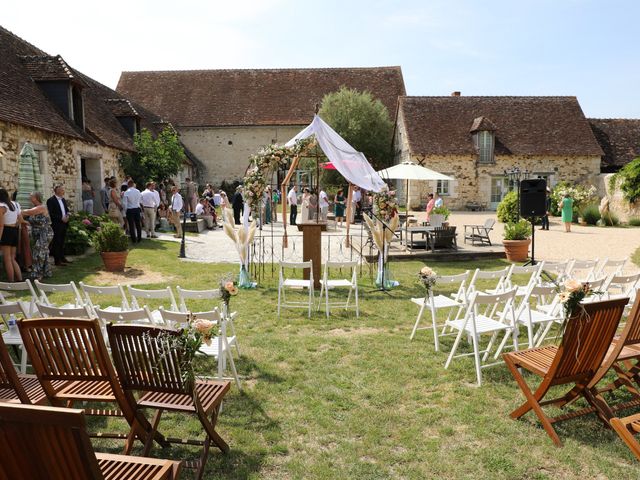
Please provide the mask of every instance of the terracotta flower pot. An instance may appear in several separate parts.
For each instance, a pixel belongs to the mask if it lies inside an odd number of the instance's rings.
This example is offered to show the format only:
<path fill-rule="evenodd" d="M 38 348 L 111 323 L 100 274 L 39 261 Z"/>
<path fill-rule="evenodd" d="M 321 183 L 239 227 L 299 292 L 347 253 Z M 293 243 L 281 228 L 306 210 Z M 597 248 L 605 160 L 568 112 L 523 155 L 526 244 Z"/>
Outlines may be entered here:
<path fill-rule="evenodd" d="M 112 272 L 120 271 L 124 271 L 128 254 L 128 251 L 123 251 L 121 252 L 102 252 L 101 256 L 106 270 Z"/>
<path fill-rule="evenodd" d="M 503 244 L 505 249 L 506 256 L 508 261 L 517 262 L 526 261 L 528 257 L 529 246 L 531 242 L 530 238 L 525 240 L 503 240 Z"/>

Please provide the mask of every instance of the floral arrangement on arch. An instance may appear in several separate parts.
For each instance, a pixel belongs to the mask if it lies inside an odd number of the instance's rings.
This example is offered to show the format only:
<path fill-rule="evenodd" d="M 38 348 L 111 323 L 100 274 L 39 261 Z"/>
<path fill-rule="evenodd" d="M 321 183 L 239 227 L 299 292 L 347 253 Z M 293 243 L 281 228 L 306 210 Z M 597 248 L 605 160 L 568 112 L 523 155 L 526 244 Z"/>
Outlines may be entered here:
<path fill-rule="evenodd" d="M 437 274 L 434 270 L 427 266 L 425 266 L 419 271 L 418 275 L 418 279 L 421 284 L 425 287 L 427 295 L 431 292 L 437 281 Z"/>
<path fill-rule="evenodd" d="M 266 188 L 266 179 L 265 175 L 288 163 L 292 158 L 311 146 L 315 143 L 315 139 L 311 138 L 306 138 L 298 141 L 291 147 L 273 144 L 265 146 L 257 153 L 250 157 L 250 166 L 243 180 L 244 194 L 244 200 L 251 206 L 256 202 L 260 201 Z"/>
<path fill-rule="evenodd" d="M 376 215 L 388 222 L 392 217 L 396 215 L 398 207 L 398 203 L 395 191 L 389 189 L 389 188 L 386 184 L 379 192 L 373 192 L 373 210 Z"/>

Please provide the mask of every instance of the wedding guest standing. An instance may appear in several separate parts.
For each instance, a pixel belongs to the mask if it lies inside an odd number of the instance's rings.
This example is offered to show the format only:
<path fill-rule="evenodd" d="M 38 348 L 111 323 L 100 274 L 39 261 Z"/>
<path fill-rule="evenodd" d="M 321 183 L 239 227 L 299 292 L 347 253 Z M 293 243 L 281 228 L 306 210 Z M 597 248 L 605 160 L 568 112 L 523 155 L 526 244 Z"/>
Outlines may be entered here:
<path fill-rule="evenodd" d="M 171 201 L 169 209 L 169 220 L 174 226 L 176 230 L 174 237 L 178 238 L 182 237 L 182 228 L 180 220 L 180 212 L 182 211 L 184 204 L 182 197 L 177 186 L 174 185 L 172 188 L 172 194 Z"/>
<path fill-rule="evenodd" d="M 426 221 L 430 223 L 430 216 L 432 212 L 435 207 L 435 203 L 434 196 L 431 192 L 428 196 L 429 199 L 426 208 Z"/>
<path fill-rule="evenodd" d="M 86 212 L 93 215 L 94 211 L 93 203 L 94 203 L 95 192 L 90 180 L 88 178 L 84 178 L 82 182 L 81 191 L 81 195 L 83 208 L 82 209 Z"/>
<path fill-rule="evenodd" d="M 233 196 L 231 201 L 234 214 L 234 221 L 236 225 L 242 224 L 240 218 L 243 211 L 244 204 L 242 193 L 242 187 L 238 186 Z"/>
<path fill-rule="evenodd" d="M 120 193 L 117 187 L 117 183 L 115 179 L 110 179 L 109 185 L 108 196 L 109 200 L 108 207 L 108 215 L 111 220 L 116 223 L 122 227 L 124 226 L 124 222 L 122 214 L 122 205 Z"/>
<path fill-rule="evenodd" d="M 143 209 L 144 219 L 144 225 L 147 238 L 158 238 L 155 234 L 156 222 L 156 213 L 160 203 L 160 198 L 158 192 L 154 189 L 155 185 L 152 181 L 146 183 L 146 189 L 141 194 L 141 201 Z"/>
<path fill-rule="evenodd" d="M 565 232 L 570 234 L 571 230 L 571 224 L 573 220 L 573 199 L 571 198 L 569 193 L 565 193 L 560 205 L 561 211 L 562 221 L 565 226 Z"/>
<path fill-rule="evenodd" d="M 130 237 L 133 243 L 139 243 L 141 240 L 142 225 L 141 224 L 141 192 L 137 189 L 133 180 L 129 180 L 128 184 L 128 188 L 124 193 L 123 199 L 124 197 L 126 208 L 126 216 L 129 229 Z"/>
<path fill-rule="evenodd" d="M 443 207 L 443 200 L 441 196 L 439 195 L 437 191 L 436 191 L 434 195 L 435 204 L 434 202 L 435 208 Z"/>
<path fill-rule="evenodd" d="M 344 191 L 341 187 L 337 192 L 334 198 L 334 213 L 336 224 L 342 227 L 343 222 L 345 218 L 345 202 Z"/>
<path fill-rule="evenodd" d="M 545 213 L 541 219 L 541 226 L 540 230 L 549 230 L 549 216 L 551 208 L 551 198 L 550 196 L 551 190 L 547 187 L 545 194 Z"/>
<path fill-rule="evenodd" d="M 319 199 L 320 214 L 321 218 L 319 219 L 323 222 L 326 222 L 327 220 L 329 205 L 329 199 L 327 194 L 324 189 L 325 188 L 320 188 Z"/>
<path fill-rule="evenodd" d="M 186 186 L 186 211 L 189 213 L 195 212 L 196 205 L 198 202 L 198 194 L 197 196 L 198 189 L 197 184 L 189 178 L 185 178 Z"/>
<path fill-rule="evenodd" d="M 32 253 L 33 260 L 32 273 L 32 278 L 41 280 L 52 276 L 51 267 L 49 263 L 49 247 L 54 235 L 51 225 L 51 221 L 46 207 L 43 203 L 41 194 L 38 192 L 34 192 L 29 196 L 33 207 L 21 212 L 31 226 L 31 237 L 33 242 Z"/>
<path fill-rule="evenodd" d="M 311 195 L 309 190 L 306 186 L 303 190 L 303 193 L 301 203 L 301 213 L 302 223 L 308 222 L 310 218 L 309 212 L 310 203 L 310 199 Z"/>
<path fill-rule="evenodd" d="M 48 199 L 46 204 L 49 214 L 54 235 L 50 247 L 50 253 L 54 258 L 55 265 L 63 266 L 69 263 L 64 254 L 64 247 L 70 214 L 66 199 L 64 198 L 65 190 L 61 184 L 54 188 L 54 195 Z"/>
<path fill-rule="evenodd" d="M 22 281 L 21 271 L 16 259 L 16 255 L 19 238 L 19 227 L 21 219 L 20 210 L 18 204 L 10 199 L 9 195 L 6 189 L 0 187 L 0 250 L 3 256 L 3 262 L 8 282 Z"/>
<path fill-rule="evenodd" d="M 289 191 L 287 195 L 287 200 L 289 204 L 290 208 L 290 217 L 289 219 L 290 225 L 296 225 L 297 211 L 297 187 L 295 184 Z"/>
<path fill-rule="evenodd" d="M 109 200 L 109 195 L 110 185 L 109 185 L 111 178 L 107 176 L 104 180 L 104 186 L 101 188 L 100 193 L 100 199 L 104 214 L 108 212 Z"/>
<path fill-rule="evenodd" d="M 225 215 L 225 210 L 230 207 L 230 203 L 226 193 L 222 189 L 220 192 L 220 206 L 222 214 L 221 217 L 222 218 L 222 222 L 226 222 Z"/>

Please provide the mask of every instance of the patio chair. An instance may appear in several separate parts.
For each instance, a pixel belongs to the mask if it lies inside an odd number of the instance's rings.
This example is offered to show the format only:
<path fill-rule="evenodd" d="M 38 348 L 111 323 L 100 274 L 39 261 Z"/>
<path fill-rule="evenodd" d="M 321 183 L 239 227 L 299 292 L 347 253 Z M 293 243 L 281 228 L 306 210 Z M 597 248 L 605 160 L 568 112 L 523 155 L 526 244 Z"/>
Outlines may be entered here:
<path fill-rule="evenodd" d="M 550 419 L 541 407 L 548 405 L 563 405 L 576 396 L 582 396 L 591 403 L 595 402 L 590 390 L 586 388 L 602 364 L 615 333 L 628 299 L 619 299 L 585 304 L 584 308 L 591 321 L 586 321 L 575 317 L 569 321 L 560 345 L 552 345 L 515 352 L 509 352 L 502 356 L 526 399 L 525 403 L 510 414 L 511 418 L 518 419 L 531 410 L 535 412 L 547 433 L 557 447 L 563 445 L 553 426 L 553 423 L 571 417 L 567 415 Z M 556 399 L 542 401 L 552 386 L 573 384 L 574 388 L 566 395 Z M 543 378 L 535 392 L 532 392 L 519 369 L 524 369 Z"/>
<path fill-rule="evenodd" d="M 454 312 L 457 319 L 466 305 L 466 283 L 471 273 L 468 269 L 465 273 L 454 275 L 438 277 L 437 282 L 438 287 L 446 285 L 454 285 L 458 284 L 458 288 L 453 297 L 441 294 L 435 296 L 432 289 L 424 298 L 411 298 L 412 302 L 420 307 L 420 309 L 409 340 L 413 340 L 418 330 L 433 329 L 434 339 L 435 351 L 439 351 L 439 337 L 437 319 L 437 310 L 447 310 L 447 321 L 452 319 Z M 425 308 L 430 310 L 432 323 L 430 327 L 419 327 Z"/>
<path fill-rule="evenodd" d="M 330 317 L 330 306 L 341 307 L 345 309 L 354 308 L 356 313 L 356 317 L 359 317 L 359 298 L 357 272 L 358 268 L 358 261 L 342 262 L 328 261 L 324 263 L 323 277 L 320 281 L 321 287 L 319 298 L 318 311 L 322 302 L 323 293 L 325 298 L 325 304 L 326 318 Z M 334 290 L 337 289 L 348 289 L 348 295 L 346 301 L 329 301 L 329 290 Z M 351 271 L 350 279 L 329 279 L 330 269 L 346 269 Z M 354 297 L 354 303 L 350 305 L 352 294 Z"/>
<path fill-rule="evenodd" d="M 492 218 L 487 218 L 483 225 L 464 225 L 465 232 L 464 233 L 464 242 L 466 243 L 467 240 L 471 240 L 473 246 L 476 242 L 480 242 L 481 245 L 492 245 L 490 240 L 489 233 L 493 230 L 496 220 Z"/>
<path fill-rule="evenodd" d="M 230 365 L 232 374 L 238 388 L 241 389 L 240 380 L 236 368 L 232 353 L 232 347 L 237 346 L 237 340 L 233 333 L 230 337 L 227 332 L 229 321 L 223 318 L 220 311 L 217 308 L 211 311 L 205 312 L 177 312 L 165 310 L 160 306 L 160 312 L 163 318 L 165 325 L 178 329 L 189 322 L 191 314 L 197 319 L 209 320 L 220 326 L 220 334 L 212 339 L 211 345 L 203 344 L 200 348 L 198 353 L 214 358 L 217 363 L 217 376 L 218 380 L 229 379 L 223 375 L 226 370 L 227 362 Z"/>
<path fill-rule="evenodd" d="M 30 280 L 27 279 L 21 282 L 15 282 L 11 283 L 7 282 L 0 282 L 0 304 L 10 301 L 7 300 L 8 294 L 15 294 L 18 292 L 27 292 L 30 297 L 27 302 L 29 315 L 32 316 L 37 314 L 37 310 L 34 303 L 38 300 L 38 296 Z"/>
<path fill-rule="evenodd" d="M 427 240 L 427 247 L 431 249 L 435 254 L 435 249 L 438 248 L 457 250 L 457 241 L 456 226 L 451 226 L 449 227 L 437 227 L 434 229 L 426 232 Z"/>
<path fill-rule="evenodd" d="M 308 308 L 308 317 L 311 318 L 311 314 L 314 301 L 314 285 L 312 260 L 304 262 L 280 262 L 279 273 L 278 296 L 278 305 L 277 310 L 279 319 L 281 308 Z M 286 294 L 287 289 L 301 290 L 308 289 L 308 302 L 294 301 L 287 301 Z M 285 268 L 301 271 L 305 269 L 309 269 L 309 279 L 301 279 L 285 278 Z"/>
<path fill-rule="evenodd" d="M 166 480 L 177 479 L 180 471 L 180 462 L 122 455 L 95 453 L 88 436 L 85 415 L 83 410 L 40 406 L 0 404 L 0 428 L 3 432 L 0 436 L 0 478 L 19 480 L 68 480 L 72 479 L 93 480 Z"/>
<path fill-rule="evenodd" d="M 153 421 L 153 428 L 148 434 L 143 452 L 145 456 L 149 454 L 152 444 L 153 436 L 164 410 L 195 414 L 205 431 L 205 440 L 167 439 L 170 443 L 177 443 L 204 446 L 199 460 L 184 466 L 197 468 L 196 478 L 202 479 L 211 443 L 226 453 L 230 448 L 215 430 L 219 411 L 223 398 L 230 388 L 230 383 L 208 380 L 196 380 L 191 384 L 184 383 L 180 369 L 182 350 L 174 348 L 167 348 L 165 340 L 159 340 L 159 336 L 179 336 L 179 331 L 135 325 L 117 325 L 109 324 L 107 328 L 115 366 L 123 388 L 134 401 L 134 408 L 140 417 L 143 409 L 150 408 L 156 410 Z M 140 345 L 139 349 L 132 349 L 130 345 Z"/>
<path fill-rule="evenodd" d="M 477 381 L 478 386 L 482 386 L 482 369 L 496 365 L 502 362 L 486 363 L 494 344 L 501 333 L 506 337 L 511 336 L 514 349 L 518 349 L 514 306 L 515 289 L 498 294 L 489 295 L 478 292 L 473 293 L 469 302 L 463 318 L 451 320 L 446 323 L 449 327 L 458 332 L 455 341 L 445 365 L 446 370 L 453 359 L 468 356 L 474 356 Z M 469 353 L 456 354 L 459 345 L 463 335 L 470 338 L 473 346 L 473 352 Z M 491 337 L 485 349 L 480 349 L 480 339 L 482 335 L 490 335 Z M 504 346 L 504 341 L 495 353 L 494 359 L 498 358 Z M 479 306 L 486 306 L 485 313 L 480 313 Z"/>
<path fill-rule="evenodd" d="M 38 280 L 35 280 L 35 286 L 37 287 L 39 294 L 38 299 L 40 303 L 50 306 L 55 306 L 55 303 L 51 302 L 47 294 L 60 293 L 66 293 L 72 295 L 72 301 L 58 306 L 65 308 L 69 308 L 78 307 L 84 305 L 84 302 L 74 282 L 72 281 L 66 284 L 53 284 L 43 283 Z"/>
<path fill-rule="evenodd" d="M 104 297 L 109 297 L 112 299 L 118 299 L 119 306 L 107 306 L 102 310 L 117 312 L 132 310 L 126 296 L 124 290 L 121 285 L 111 286 L 94 286 L 88 285 L 81 281 L 79 284 L 86 303 L 95 312 L 96 305 L 104 304 L 104 302 L 97 301 L 97 296 Z"/>
<path fill-rule="evenodd" d="M 174 311 L 179 311 L 173 292 L 169 286 L 165 288 L 148 290 L 135 288 L 129 285 L 128 286 L 128 291 L 132 300 L 131 305 L 132 309 L 139 309 L 148 302 L 144 301 L 139 301 L 140 299 L 149 300 L 161 300 L 169 302 L 169 308 Z M 161 323 L 162 320 L 158 309 L 151 311 L 154 319 L 157 323 Z"/>
<path fill-rule="evenodd" d="M 47 402 L 46 396 L 36 376 L 22 373 L 17 373 L 14 365 L 6 345 L 2 337 L 0 337 L 0 402 L 8 403 L 42 404 Z"/>
<path fill-rule="evenodd" d="M 19 301 L 8 303 L 0 304 L 0 317 L 4 323 L 6 330 L 2 334 L 3 343 L 7 346 L 9 346 L 20 351 L 20 364 L 15 366 L 20 369 L 19 370 L 21 374 L 25 374 L 27 369 L 27 352 L 23 345 L 23 342 L 17 327 L 12 330 L 9 327 L 9 320 L 12 315 L 17 319 L 24 318 L 30 318 L 28 308 L 24 302 Z M 15 351 L 16 355 L 19 352 Z"/>
<path fill-rule="evenodd" d="M 133 398 L 123 390 L 116 375 L 97 319 L 82 319 L 46 318 L 19 320 L 18 324 L 23 341 L 32 363 L 34 371 L 50 403 L 55 406 L 73 407 L 76 402 L 91 402 L 114 404 L 119 408 L 85 408 L 86 415 L 108 417 L 116 417 L 123 416 L 138 438 L 145 440 L 152 429 L 145 417 L 135 411 Z M 135 437 L 116 433 L 95 433 L 95 437 L 126 439 L 125 449 L 130 451 Z M 162 435 L 156 434 L 154 438 L 164 446 L 168 445 Z M 58 382 L 68 382 L 61 388 L 57 388 Z"/>

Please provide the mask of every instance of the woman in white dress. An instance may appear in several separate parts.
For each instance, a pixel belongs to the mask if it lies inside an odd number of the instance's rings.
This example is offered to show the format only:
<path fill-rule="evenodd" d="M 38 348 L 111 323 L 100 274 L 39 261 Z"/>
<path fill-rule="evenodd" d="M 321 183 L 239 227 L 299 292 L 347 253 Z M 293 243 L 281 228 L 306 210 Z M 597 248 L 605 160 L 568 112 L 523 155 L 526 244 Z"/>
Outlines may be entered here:
<path fill-rule="evenodd" d="M 310 219 L 310 197 L 311 197 L 309 189 L 305 187 L 303 191 L 301 206 L 301 223 L 307 223 Z"/>

